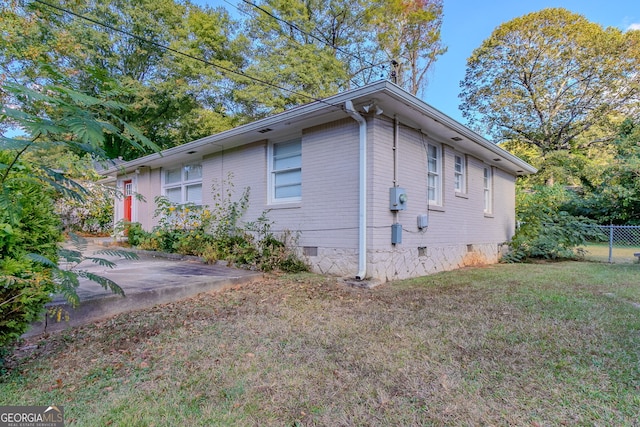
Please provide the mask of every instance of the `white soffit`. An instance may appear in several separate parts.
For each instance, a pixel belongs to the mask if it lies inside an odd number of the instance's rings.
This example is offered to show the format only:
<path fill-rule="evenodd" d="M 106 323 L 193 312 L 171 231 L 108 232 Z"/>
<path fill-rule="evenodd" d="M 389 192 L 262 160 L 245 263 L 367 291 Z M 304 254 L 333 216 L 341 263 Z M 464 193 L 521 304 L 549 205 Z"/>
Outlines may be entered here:
<path fill-rule="evenodd" d="M 519 175 L 537 172 L 535 168 L 472 131 L 389 81 L 380 81 L 321 100 L 299 106 L 278 114 L 213 135 L 118 165 L 105 172 L 110 175 L 123 173 L 142 167 L 154 168 L 182 162 L 196 161 L 209 154 L 302 131 L 302 129 L 349 117 L 344 110 L 344 102 L 350 99 L 357 108 L 373 101 L 383 109 L 385 115 L 398 115 L 401 122 L 421 130 L 432 140 L 450 145 L 475 156 L 482 160 Z"/>

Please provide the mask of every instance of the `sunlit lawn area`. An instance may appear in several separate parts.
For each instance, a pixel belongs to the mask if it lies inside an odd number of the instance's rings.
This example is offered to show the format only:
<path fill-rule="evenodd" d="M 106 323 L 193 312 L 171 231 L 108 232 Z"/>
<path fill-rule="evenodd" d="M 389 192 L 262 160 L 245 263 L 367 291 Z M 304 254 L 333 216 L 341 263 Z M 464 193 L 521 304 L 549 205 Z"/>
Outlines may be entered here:
<path fill-rule="evenodd" d="M 633 247 L 625 246 L 614 246 L 612 249 L 612 263 L 632 263 L 637 262 L 638 258 L 634 256 L 634 253 L 640 252 L 640 246 Z M 602 262 L 609 262 L 609 248 L 608 244 L 590 244 L 584 248 L 587 252 L 584 259 L 588 260 Z"/>
<path fill-rule="evenodd" d="M 0 405 L 63 404 L 68 425 L 96 426 L 337 425 L 597 425 L 636 426 L 640 412 L 640 266 L 565 262 L 473 268 L 390 284 L 371 290 L 348 288 L 333 279 L 313 275 L 271 276 L 260 283 L 125 315 L 31 343 L 8 360 L 10 371 L 0 379 Z"/>

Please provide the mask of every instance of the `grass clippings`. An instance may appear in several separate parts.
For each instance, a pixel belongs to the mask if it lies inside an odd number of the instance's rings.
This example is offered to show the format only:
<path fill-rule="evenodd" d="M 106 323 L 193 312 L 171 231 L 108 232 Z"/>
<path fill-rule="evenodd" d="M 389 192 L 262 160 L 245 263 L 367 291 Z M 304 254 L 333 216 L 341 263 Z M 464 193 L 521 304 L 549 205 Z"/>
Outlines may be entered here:
<path fill-rule="evenodd" d="M 8 360 L 8 371 L 0 380 L 0 405 L 64 405 L 67 425 L 159 426 L 276 425 L 368 425 L 637 425 L 640 411 L 640 309 L 640 269 L 633 265 L 608 265 L 573 262 L 472 268 L 389 284 L 371 290 L 348 288 L 334 279 L 309 274 L 274 276 L 255 284 L 119 316 L 106 321 L 23 343 Z"/>

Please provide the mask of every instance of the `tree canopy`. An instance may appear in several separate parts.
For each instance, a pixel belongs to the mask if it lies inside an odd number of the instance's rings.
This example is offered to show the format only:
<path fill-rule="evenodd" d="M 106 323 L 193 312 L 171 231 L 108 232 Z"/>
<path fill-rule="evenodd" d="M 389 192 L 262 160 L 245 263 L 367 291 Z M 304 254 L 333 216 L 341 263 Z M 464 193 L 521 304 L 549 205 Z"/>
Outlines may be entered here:
<path fill-rule="evenodd" d="M 545 154 L 557 150 L 569 150 L 578 144 L 582 147 L 611 138 L 616 131 L 611 122 L 620 117 L 637 118 L 640 113 L 639 103 L 640 75 L 640 31 L 623 32 L 615 28 L 605 28 L 565 9 L 551 8 L 516 18 L 499 26 L 473 53 L 467 62 L 467 68 L 461 94 L 463 115 L 475 126 L 498 142 L 508 140 L 517 141 L 537 147 Z M 585 138 L 593 127 L 601 130 L 598 138 Z"/>
<path fill-rule="evenodd" d="M 442 0 L 274 0 L 250 1 L 246 0 L 241 9 L 249 18 L 244 21 L 245 33 L 250 40 L 254 54 L 248 57 L 247 74 L 276 84 L 269 89 L 250 79 L 242 81 L 235 92 L 236 99 L 257 115 L 282 110 L 302 102 L 308 102 L 311 97 L 323 97 L 382 78 L 391 78 L 393 72 L 398 84 L 416 95 L 426 86 L 426 75 L 439 55 L 445 52 L 440 40 L 440 29 L 442 22 Z M 392 61 L 398 66 L 394 69 L 391 65 Z"/>
<path fill-rule="evenodd" d="M 378 0 L 376 5 L 370 10 L 371 20 L 380 48 L 394 67 L 394 78 L 398 84 L 416 96 L 425 89 L 427 74 L 439 56 L 445 53 L 447 49 L 441 44 L 440 32 L 443 15 L 443 7 L 442 0 Z"/>
<path fill-rule="evenodd" d="M 76 89 L 90 96 L 102 95 L 111 89 L 104 84 L 117 83 L 121 90 L 110 98 L 132 106 L 121 119 L 136 126 L 161 148 L 168 148 L 231 127 L 235 121 L 225 108 L 228 80 L 215 65 L 239 67 L 244 60 L 239 54 L 242 44 L 231 32 L 230 19 L 226 11 L 201 8 L 187 3 L 177 3 L 172 0 L 133 0 L 73 2 L 55 1 L 31 2 L 22 8 L 19 2 L 11 0 L 2 2 L 2 31 L 4 36 L 0 46 L 0 79 L 26 86 L 56 83 L 57 74 L 72 82 Z M 149 152 L 135 148 L 111 134 L 105 139 L 104 148 L 109 157 L 134 158 Z M 212 67 L 176 54 L 167 48 L 181 51 L 209 62 Z M 49 72 L 50 68 L 56 70 L 56 76 Z"/>
<path fill-rule="evenodd" d="M 116 100 L 133 107 L 122 119 L 137 127 L 161 148 L 175 146 L 296 105 L 334 94 L 342 90 L 396 74 L 397 83 L 416 94 L 425 87 L 427 72 L 445 50 L 441 45 L 442 1 L 437 0 L 246 0 L 242 4 L 240 17 L 235 21 L 224 8 L 214 9 L 179 0 L 90 0 L 82 3 L 59 0 L 1 0 L 0 82 L 7 81 L 27 86 L 55 83 L 44 64 L 73 81 L 76 88 L 91 96 L 105 94 L 110 88 L 100 86 L 102 81 L 116 81 L 121 89 Z M 134 158 L 148 153 L 110 136 L 105 139 L 105 151 L 111 157 Z M 396 70 L 390 66 L 392 59 L 399 65 Z M 94 79 L 95 73 L 104 76 L 104 80 Z"/>

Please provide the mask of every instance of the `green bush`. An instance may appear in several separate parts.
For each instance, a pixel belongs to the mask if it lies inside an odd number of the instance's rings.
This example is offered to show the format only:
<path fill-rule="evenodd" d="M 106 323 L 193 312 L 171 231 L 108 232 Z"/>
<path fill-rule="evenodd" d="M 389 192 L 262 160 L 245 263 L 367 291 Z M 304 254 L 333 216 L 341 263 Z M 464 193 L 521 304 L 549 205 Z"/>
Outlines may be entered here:
<path fill-rule="evenodd" d="M 55 287 L 50 270 L 32 259 L 31 254 L 36 254 L 45 258 L 51 262 L 57 262 L 58 244 L 62 239 L 62 235 L 59 217 L 54 213 L 51 194 L 34 178 L 29 176 L 30 171 L 22 165 L 16 165 L 13 170 L 19 170 L 3 181 L 4 196 L 2 202 L 10 205 L 0 210 L 0 272 L 0 348 L 18 339 L 27 329 L 30 323 L 38 318 L 44 310 L 45 304 L 50 301 L 50 294 L 54 292 Z M 0 152 L 0 162 L 7 163 L 6 155 Z"/>
<path fill-rule="evenodd" d="M 123 224 L 123 227 L 127 236 L 129 243 L 134 246 L 139 246 L 142 242 L 146 240 L 150 237 L 150 233 L 147 232 L 143 229 L 141 224 L 137 222 Z"/>
<path fill-rule="evenodd" d="M 256 221 L 241 225 L 240 220 L 248 208 L 250 191 L 247 186 L 238 200 L 234 200 L 233 185 L 229 174 L 228 180 L 221 185 L 214 183 L 212 188 L 213 196 L 213 208 L 188 204 L 183 205 L 171 203 L 165 196 L 155 198 L 156 208 L 154 216 L 159 218 L 158 225 L 150 232 L 143 231 L 139 223 L 127 224 L 129 243 L 142 249 L 158 250 L 166 252 L 200 256 L 208 263 L 224 260 L 234 265 L 267 271 L 278 270 L 289 272 L 307 271 L 308 267 L 304 261 L 300 259 L 292 249 L 295 242 L 290 232 L 286 232 L 278 239 L 271 230 L 271 224 L 265 211 Z M 227 189 L 222 192 L 221 187 Z"/>
<path fill-rule="evenodd" d="M 113 216 L 114 212 L 113 197 L 113 191 L 106 187 L 96 183 L 86 181 L 81 183 L 86 191 L 81 201 L 76 197 L 67 196 L 58 198 L 55 204 L 55 210 L 60 215 L 64 228 L 69 231 L 97 235 L 101 235 L 108 234 L 113 227 Z"/>
<path fill-rule="evenodd" d="M 517 194 L 516 213 L 519 224 L 515 234 L 510 243 L 510 252 L 502 259 L 506 262 L 517 262 L 533 258 L 546 259 L 571 259 L 584 255 L 576 248 L 599 236 L 600 232 L 593 221 L 583 217 L 572 216 L 562 208 L 570 197 L 562 186 L 540 186 L 531 191 L 519 190 Z"/>
<path fill-rule="evenodd" d="M 0 155 L 0 280 L 0 346 L 5 346 L 18 337 L 43 310 L 52 293 L 62 293 L 71 304 L 77 304 L 79 300 L 76 290 L 79 285 L 79 278 L 87 278 L 112 291 L 122 293 L 122 289 L 110 280 L 75 267 L 85 259 L 81 252 L 58 247 L 62 237 L 60 220 L 54 210 L 53 199 L 69 196 L 80 200 L 86 190 L 39 154 L 57 148 L 58 152 L 78 151 L 95 159 L 105 159 L 103 148 L 106 136 L 139 147 L 143 146 L 156 150 L 157 146 L 119 117 L 128 108 L 114 100 L 117 93 L 126 93 L 117 82 L 105 78 L 103 74 L 88 72 L 95 79 L 96 87 L 111 88 L 105 93 L 102 89 L 94 96 L 74 90 L 74 83 L 50 64 L 33 63 L 32 74 L 38 77 L 39 85 L 3 81 L 0 90 L 0 127 L 18 127 L 27 135 L 13 138 L 3 137 Z M 102 265 L 114 266 L 110 261 L 93 257 L 89 259 Z M 59 256 L 68 263 L 69 269 L 58 268 Z M 114 255 L 130 258 L 134 255 L 108 251 Z"/>

